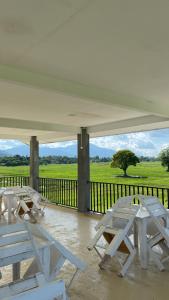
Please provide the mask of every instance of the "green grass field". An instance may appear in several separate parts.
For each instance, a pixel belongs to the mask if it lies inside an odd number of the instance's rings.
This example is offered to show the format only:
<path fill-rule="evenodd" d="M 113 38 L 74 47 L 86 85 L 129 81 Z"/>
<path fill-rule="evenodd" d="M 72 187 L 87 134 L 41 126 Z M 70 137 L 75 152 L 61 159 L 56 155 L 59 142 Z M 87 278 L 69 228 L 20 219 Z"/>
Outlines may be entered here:
<path fill-rule="evenodd" d="M 169 187 L 169 173 L 161 166 L 160 162 L 145 162 L 139 164 L 135 167 L 129 167 L 128 172 L 129 175 L 146 176 L 148 177 L 139 179 L 135 178 L 120 178 L 115 176 L 119 175 L 124 173 L 119 169 L 114 169 L 110 168 L 110 164 L 106 163 L 91 163 L 91 181 L 98 181 L 119 183 L 147 185 L 158 186 L 164 186 Z M 40 177 L 58 178 L 77 179 L 77 164 L 71 164 L 69 165 L 50 165 L 40 166 Z M 25 166 L 21 167 L 0 167 L 0 176 L 10 175 L 12 176 L 17 175 L 21 175 L 28 176 L 29 172 L 29 167 Z"/>

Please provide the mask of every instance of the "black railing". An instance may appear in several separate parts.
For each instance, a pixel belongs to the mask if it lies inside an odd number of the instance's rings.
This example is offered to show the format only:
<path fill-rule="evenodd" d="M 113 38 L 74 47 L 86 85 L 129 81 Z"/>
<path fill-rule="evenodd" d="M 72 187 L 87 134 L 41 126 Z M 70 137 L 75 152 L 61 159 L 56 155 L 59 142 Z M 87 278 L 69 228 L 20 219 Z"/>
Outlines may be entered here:
<path fill-rule="evenodd" d="M 169 187 L 144 186 L 138 185 L 120 184 L 101 182 L 90 182 L 90 211 L 100 213 L 104 213 L 116 202 L 119 197 L 140 194 L 156 196 L 158 197 L 166 208 L 169 208 Z M 51 202 L 60 205 L 74 208 L 78 208 L 77 192 L 78 184 L 78 180 L 61 179 L 43 178 L 39 178 L 39 192 L 47 199 Z M 29 177 L 19 176 L 5 176 L 0 178 L 0 187 L 24 186 L 29 185 Z"/>
<path fill-rule="evenodd" d="M 28 186 L 29 184 L 29 177 L 23 176 L 2 176 L 4 177 L 0 177 L 0 187 L 6 187 L 21 186 L 21 187 L 24 186 Z"/>
<path fill-rule="evenodd" d="M 39 178 L 39 192 L 46 198 L 51 202 L 56 204 L 59 205 L 67 206 L 75 208 L 77 208 L 77 180 L 59 179 L 43 178 Z"/>
<path fill-rule="evenodd" d="M 136 185 L 122 184 L 107 183 L 97 182 L 90 182 L 91 187 L 90 200 L 90 210 L 94 212 L 103 213 L 105 213 L 107 209 L 109 209 L 116 202 L 119 197 L 141 194 L 146 195 L 157 196 L 161 201 L 166 208 L 169 208 L 169 188 L 165 187 L 145 186 Z"/>

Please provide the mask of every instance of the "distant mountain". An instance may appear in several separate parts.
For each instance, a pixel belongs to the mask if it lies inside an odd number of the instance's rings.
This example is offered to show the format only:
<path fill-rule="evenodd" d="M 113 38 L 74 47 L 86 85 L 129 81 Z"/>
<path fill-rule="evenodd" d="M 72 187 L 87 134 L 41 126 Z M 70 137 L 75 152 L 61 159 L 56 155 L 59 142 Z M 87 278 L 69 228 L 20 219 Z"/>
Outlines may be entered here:
<path fill-rule="evenodd" d="M 101 157 L 112 157 L 112 156 L 116 151 L 112 149 L 107 148 L 99 147 L 91 143 L 90 146 L 90 157 L 98 156 Z"/>
<path fill-rule="evenodd" d="M 40 146 L 40 156 L 48 156 L 50 155 L 61 156 L 76 157 L 77 155 L 77 146 L 78 145 L 74 144 L 66 147 L 59 147 L 55 148 Z M 101 157 L 111 157 L 115 152 L 116 151 L 107 148 L 99 147 L 93 144 L 90 144 L 90 157 L 98 156 Z M 12 156 L 15 155 L 29 156 L 29 146 L 25 145 L 20 145 L 18 146 L 7 150 L 6 155 Z M 1 156 L 1 152 L 0 154 Z"/>
<path fill-rule="evenodd" d="M 20 145 L 16 147 L 8 149 L 7 152 L 9 156 L 18 155 L 25 156 L 29 156 L 30 154 L 29 150 L 29 146 L 24 144 L 22 145 Z"/>
<path fill-rule="evenodd" d="M 0 157 L 7 156 L 9 155 L 8 151 L 4 150 L 0 150 Z"/>

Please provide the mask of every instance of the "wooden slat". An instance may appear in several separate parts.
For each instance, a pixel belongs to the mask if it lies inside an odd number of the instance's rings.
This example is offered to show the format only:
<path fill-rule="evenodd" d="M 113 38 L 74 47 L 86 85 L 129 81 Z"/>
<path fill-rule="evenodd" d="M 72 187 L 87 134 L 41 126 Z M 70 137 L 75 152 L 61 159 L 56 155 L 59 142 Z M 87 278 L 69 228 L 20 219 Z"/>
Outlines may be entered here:
<path fill-rule="evenodd" d="M 25 226 L 25 224 L 24 223 L 20 223 L 18 224 L 12 224 L 8 225 L 0 226 L 0 236 L 9 234 L 21 231 L 26 231 Z"/>
<path fill-rule="evenodd" d="M 2 259 L 0 259 L 0 267 L 6 266 L 9 265 L 26 260 L 30 258 L 35 257 L 35 254 L 33 250 L 31 251 L 25 252 L 10 256 L 5 257 Z M 40 247 L 42 248 L 39 248 L 40 254 L 42 250 L 43 250 L 44 246 Z"/>
<path fill-rule="evenodd" d="M 129 208 L 125 207 L 127 208 L 118 208 L 114 210 L 114 213 L 118 213 L 127 214 L 132 216 L 135 215 L 138 209 L 137 207 L 133 207 Z"/>
<path fill-rule="evenodd" d="M 16 245 L 11 245 L 8 247 L 1 247 L 0 250 L 0 260 L 7 257 L 14 256 L 14 255 L 23 253 L 32 251 L 32 244 L 29 242 L 23 242 L 25 243 L 21 243 Z"/>
<path fill-rule="evenodd" d="M 156 209 L 157 210 L 154 210 L 151 212 L 154 217 L 161 217 L 159 216 L 164 217 L 167 215 L 166 212 Z"/>
<path fill-rule="evenodd" d="M 32 251 L 29 252 L 15 255 L 11 256 L 13 257 L 8 257 L 1 259 L 0 260 L 0 267 L 7 266 L 15 263 L 20 262 L 24 260 L 26 260 L 33 257 L 34 256 L 34 252 Z"/>
<path fill-rule="evenodd" d="M 9 285 L 7 285 L 1 286 L 0 291 L 0 299 L 4 299 L 4 296 L 7 297 L 21 293 L 27 291 L 28 289 L 32 289 L 37 287 L 37 283 L 36 276 L 33 277 L 26 280 L 22 280 L 17 282 L 18 283 L 12 283 Z"/>
<path fill-rule="evenodd" d="M 1 248 L 1 247 L 14 244 L 26 241 L 30 240 L 29 239 L 28 233 L 24 232 L 26 233 L 21 233 L 14 235 L 9 235 L 2 237 L 0 237 L 0 250 Z"/>
<path fill-rule="evenodd" d="M 163 209 L 164 211 L 164 208 L 162 204 L 157 202 L 156 202 L 149 204 L 149 203 L 145 206 L 149 207 L 151 209 L 157 208 L 158 209 Z"/>
<path fill-rule="evenodd" d="M 144 198 L 143 196 L 143 201 L 146 201 L 146 205 L 150 205 L 155 203 L 159 203 L 160 204 L 159 200 L 157 198 L 153 197 L 148 197 Z"/>
<path fill-rule="evenodd" d="M 135 214 L 120 213 L 116 212 L 118 213 L 114 212 L 113 214 L 113 218 L 117 218 L 122 219 L 130 220 L 130 219 L 135 217 Z"/>
<path fill-rule="evenodd" d="M 55 281 L 51 283 L 49 283 L 43 284 L 43 285 L 36 288 L 30 289 L 27 291 L 22 293 L 16 294 L 10 297 L 4 299 L 9 300 L 33 300 L 37 299 L 46 300 L 51 300 L 55 299 L 66 300 L 67 298 L 66 296 L 65 285 L 63 281 Z"/>

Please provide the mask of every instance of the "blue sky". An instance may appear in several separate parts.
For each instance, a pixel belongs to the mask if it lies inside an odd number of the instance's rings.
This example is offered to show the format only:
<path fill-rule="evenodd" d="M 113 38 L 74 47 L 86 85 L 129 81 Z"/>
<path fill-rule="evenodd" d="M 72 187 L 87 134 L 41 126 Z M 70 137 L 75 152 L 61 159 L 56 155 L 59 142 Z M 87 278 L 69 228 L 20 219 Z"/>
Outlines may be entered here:
<path fill-rule="evenodd" d="M 92 143 L 98 146 L 112 149 L 116 150 L 125 149 L 129 149 L 135 152 L 137 155 L 154 156 L 158 155 L 161 149 L 167 147 L 169 144 L 169 129 L 161 129 L 163 130 L 158 130 L 143 132 L 127 134 L 121 135 L 109 136 L 91 139 L 91 143 Z M 0 140 L 0 150 L 6 150 L 18 146 L 23 143 L 15 140 Z M 70 141 L 68 142 L 62 142 L 43 145 L 43 147 L 51 147 L 55 148 L 60 147 L 66 147 L 72 144 L 77 142 L 75 141 Z"/>

